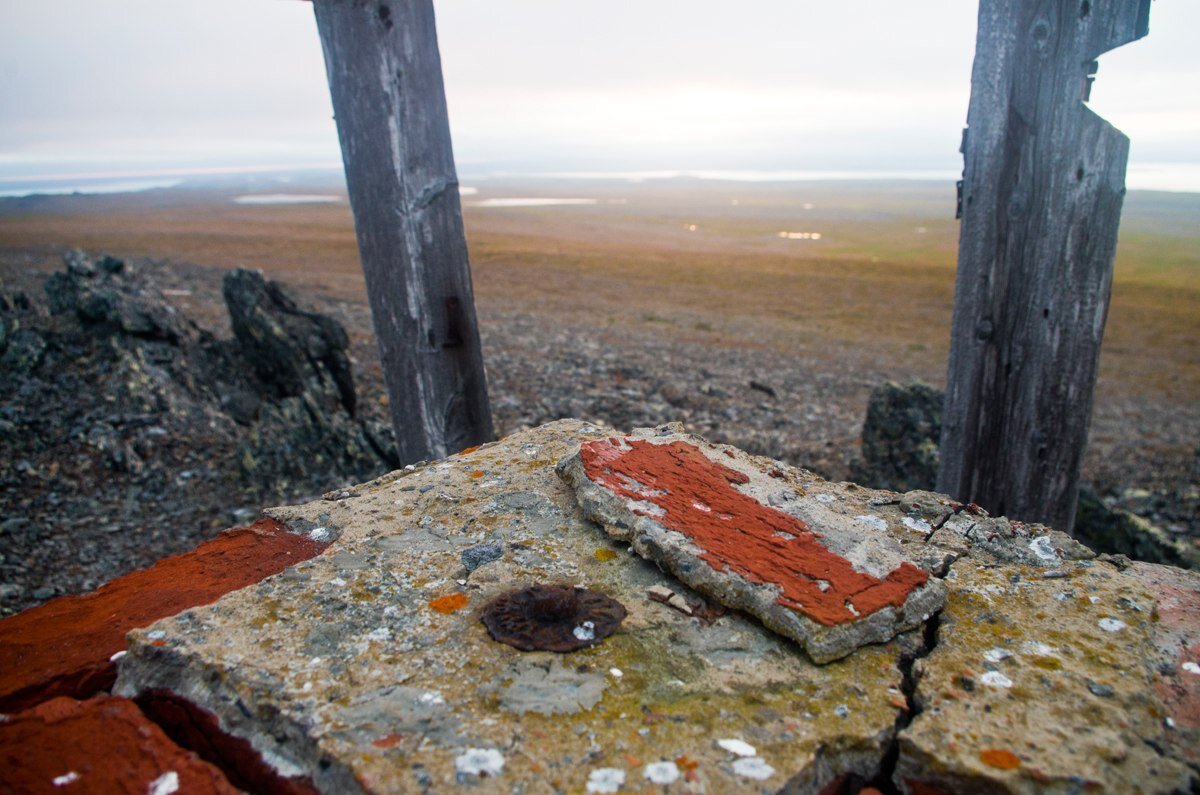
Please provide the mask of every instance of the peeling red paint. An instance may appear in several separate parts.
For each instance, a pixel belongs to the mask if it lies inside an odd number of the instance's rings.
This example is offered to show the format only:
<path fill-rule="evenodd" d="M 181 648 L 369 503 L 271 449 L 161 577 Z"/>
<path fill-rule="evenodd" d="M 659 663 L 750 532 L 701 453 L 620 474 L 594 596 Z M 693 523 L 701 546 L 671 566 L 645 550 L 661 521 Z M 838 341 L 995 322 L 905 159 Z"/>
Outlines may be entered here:
<path fill-rule="evenodd" d="M 904 562 L 882 579 L 855 570 L 850 562 L 819 544 L 820 536 L 801 520 L 766 506 L 732 487 L 749 481 L 745 475 L 708 458 L 696 447 L 679 441 L 657 445 L 645 440 L 611 438 L 582 444 L 581 457 L 587 477 L 621 497 L 655 505 L 634 511 L 686 536 L 704 550 L 701 557 L 717 571 L 732 571 L 753 582 L 778 586 L 783 590 L 775 601 L 827 626 L 850 622 L 891 605 L 899 608 L 911 592 L 928 582 L 928 574 L 910 563 Z"/>

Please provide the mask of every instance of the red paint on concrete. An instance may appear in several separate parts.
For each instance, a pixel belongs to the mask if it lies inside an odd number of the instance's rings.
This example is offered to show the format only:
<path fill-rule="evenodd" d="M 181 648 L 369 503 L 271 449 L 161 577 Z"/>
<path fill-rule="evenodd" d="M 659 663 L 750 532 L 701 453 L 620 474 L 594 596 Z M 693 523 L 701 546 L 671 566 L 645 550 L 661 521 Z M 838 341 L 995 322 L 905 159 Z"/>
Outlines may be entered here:
<path fill-rule="evenodd" d="M 801 520 L 767 506 L 732 487 L 749 481 L 745 475 L 708 458 L 697 447 L 678 441 L 661 445 L 637 439 L 606 439 L 582 444 L 581 457 L 587 477 L 621 497 L 655 505 L 634 511 L 686 536 L 705 551 L 700 556 L 717 571 L 732 571 L 753 582 L 778 586 L 783 590 L 775 601 L 827 626 L 850 622 L 890 605 L 900 607 L 911 592 L 925 584 L 929 574 L 905 561 L 882 580 L 855 570 L 850 562 L 819 544 L 820 536 Z"/>
<path fill-rule="evenodd" d="M 149 793 L 157 781 L 164 791 L 219 795 L 234 795 L 238 791 L 217 768 L 177 746 L 129 700 L 100 695 L 84 702 L 63 697 L 52 699 L 0 723 L 0 791 L 22 793 Z M 176 782 L 175 790 L 162 785 Z"/>
<path fill-rule="evenodd" d="M 287 531 L 283 525 L 267 518 L 250 526 L 229 530 L 190 552 L 161 560 L 152 567 L 121 576 L 87 595 L 62 597 L 0 621 L 0 712 L 14 712 L 59 695 L 82 697 L 110 688 L 115 679 L 115 665 L 108 658 L 125 648 L 125 635 L 133 629 L 212 601 L 227 593 L 255 583 L 287 567 L 321 553 L 325 545 Z"/>
<path fill-rule="evenodd" d="M 155 690 L 137 696 L 136 703 L 146 716 L 155 722 L 173 742 L 196 753 L 201 759 L 218 767 L 232 784 L 242 791 L 275 795 L 315 795 L 318 791 L 309 777 L 284 777 L 264 761 L 248 740 L 227 734 L 214 714 L 169 691 Z"/>

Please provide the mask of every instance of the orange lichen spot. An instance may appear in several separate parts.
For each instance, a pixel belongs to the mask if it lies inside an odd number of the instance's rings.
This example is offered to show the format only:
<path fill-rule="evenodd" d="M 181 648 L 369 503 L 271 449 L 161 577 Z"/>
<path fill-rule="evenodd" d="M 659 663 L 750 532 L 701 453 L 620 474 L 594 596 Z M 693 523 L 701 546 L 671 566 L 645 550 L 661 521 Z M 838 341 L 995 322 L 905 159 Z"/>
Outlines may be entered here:
<path fill-rule="evenodd" d="M 606 562 L 616 559 L 619 555 L 615 552 L 606 548 L 595 549 L 594 556 L 597 561 Z"/>
<path fill-rule="evenodd" d="M 640 767 L 643 763 L 639 757 L 630 754 L 626 754 L 625 759 L 627 766 L 631 768 L 635 768 Z"/>
<path fill-rule="evenodd" d="M 910 708 L 906 698 L 902 695 L 897 695 L 890 700 L 890 704 L 894 707 L 905 712 Z"/>
<path fill-rule="evenodd" d="M 1000 749 L 985 749 L 980 752 L 980 758 L 983 763 L 991 767 L 1006 770 L 1011 770 L 1021 766 L 1021 760 L 1014 754 L 1008 750 Z"/>
<path fill-rule="evenodd" d="M 475 470 L 470 473 L 470 477 L 473 478 L 478 479 L 483 477 L 485 473 L 479 470 Z"/>
<path fill-rule="evenodd" d="M 481 445 L 474 445 L 465 448 L 459 451 L 459 455 L 465 455 L 473 452 L 480 449 Z"/>
<path fill-rule="evenodd" d="M 657 522 L 685 536 L 703 550 L 701 558 L 716 571 L 730 571 L 754 583 L 780 586 L 776 602 L 828 627 L 848 623 L 889 606 L 901 607 L 911 592 L 925 585 L 930 575 L 905 561 L 881 579 L 855 570 L 850 561 L 821 545 L 821 536 L 801 520 L 763 504 L 733 487 L 750 481 L 746 475 L 708 458 L 698 447 L 679 441 L 663 444 L 630 438 L 599 440 L 583 444 L 580 454 L 587 477 L 616 495 L 640 503 L 653 502 Z"/>
<path fill-rule="evenodd" d="M 460 592 L 456 592 L 433 600 L 428 603 L 428 606 L 435 611 L 444 614 L 451 614 L 461 609 L 467 605 L 468 601 L 468 597 L 464 594 Z"/>
<path fill-rule="evenodd" d="M 698 767 L 700 762 L 686 754 L 682 754 L 675 759 L 674 761 L 678 768 L 685 771 L 691 771 Z"/>
<path fill-rule="evenodd" d="M 395 747 L 401 743 L 404 738 L 402 734 L 391 734 L 375 739 L 372 743 L 373 746 L 380 749 L 390 749 Z"/>

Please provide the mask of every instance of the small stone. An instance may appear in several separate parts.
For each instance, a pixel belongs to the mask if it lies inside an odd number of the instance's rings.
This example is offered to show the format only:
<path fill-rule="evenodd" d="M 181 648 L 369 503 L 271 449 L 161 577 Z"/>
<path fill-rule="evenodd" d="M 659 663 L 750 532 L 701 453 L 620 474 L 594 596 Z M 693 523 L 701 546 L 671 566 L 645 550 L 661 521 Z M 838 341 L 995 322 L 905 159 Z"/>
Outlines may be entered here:
<path fill-rule="evenodd" d="M 654 585 L 647 589 L 647 596 L 650 600 L 666 604 L 675 593 L 668 588 L 661 585 Z"/>
<path fill-rule="evenodd" d="M 765 780 L 771 777 L 775 772 L 774 768 L 758 757 L 752 757 L 750 758 L 741 758 L 734 761 L 733 765 L 733 769 L 736 774 L 740 776 L 757 780 Z"/>
<path fill-rule="evenodd" d="M 674 762 L 666 761 L 664 762 L 652 763 L 645 766 L 644 774 L 644 778 L 652 783 L 665 786 L 674 783 L 680 776 L 680 772 L 677 766 Z"/>
<path fill-rule="evenodd" d="M 505 758 L 500 752 L 494 749 L 486 749 L 468 748 L 465 752 L 455 757 L 455 768 L 459 775 L 469 777 L 495 776 L 501 772 L 505 764 Z"/>
<path fill-rule="evenodd" d="M 1113 696 L 1115 691 L 1111 686 L 1091 681 L 1089 681 L 1087 685 L 1089 691 L 1095 696 L 1107 698 Z"/>
<path fill-rule="evenodd" d="M 740 757 L 752 757 L 757 755 L 757 751 L 755 747 L 739 739 L 732 738 L 718 740 L 717 745 L 728 752 Z"/>
<path fill-rule="evenodd" d="M 983 684 L 989 687 L 1002 689 L 1011 688 L 1014 682 L 1002 673 L 995 671 L 987 671 L 979 677 L 979 681 Z"/>
<path fill-rule="evenodd" d="M 586 788 L 587 793 L 616 793 L 621 789 L 625 782 L 626 775 L 624 771 L 616 768 L 598 768 L 590 772 Z"/>
<path fill-rule="evenodd" d="M 488 563 L 498 560 L 503 557 L 504 551 L 503 545 L 498 543 L 484 543 L 464 549 L 460 556 L 463 565 L 470 572 Z"/>
<path fill-rule="evenodd" d="M 1098 622 L 1098 626 L 1103 630 L 1107 632 L 1118 632 L 1126 627 L 1126 623 L 1116 618 L 1106 617 L 1100 619 Z"/>
<path fill-rule="evenodd" d="M 834 712 L 838 717 L 844 719 L 848 718 L 850 711 L 847 705 L 843 703 L 844 704 L 839 704 L 835 707 Z"/>

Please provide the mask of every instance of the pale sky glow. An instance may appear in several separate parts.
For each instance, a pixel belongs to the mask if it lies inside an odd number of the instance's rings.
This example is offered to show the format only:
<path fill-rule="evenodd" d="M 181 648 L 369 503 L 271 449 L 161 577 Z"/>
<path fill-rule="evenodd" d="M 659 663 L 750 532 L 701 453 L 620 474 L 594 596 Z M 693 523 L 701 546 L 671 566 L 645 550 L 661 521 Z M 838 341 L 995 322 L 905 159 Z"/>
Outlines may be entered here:
<path fill-rule="evenodd" d="M 462 173 L 666 170 L 922 170 L 952 173 L 962 167 L 957 149 L 968 101 L 977 4 L 972 0 L 848 0 L 839 4 L 812 0 L 544 0 L 435 0 L 456 157 Z M 64 173 L 168 171 L 172 169 L 334 163 L 339 154 L 311 5 L 297 0 L 0 0 L 0 181 Z M 1200 190 L 1200 64 L 1194 40 L 1200 23 L 1198 0 L 1155 0 L 1148 38 L 1103 56 L 1090 106 L 1132 138 L 1130 187 L 1150 174 L 1187 185 L 1150 185 Z"/>

